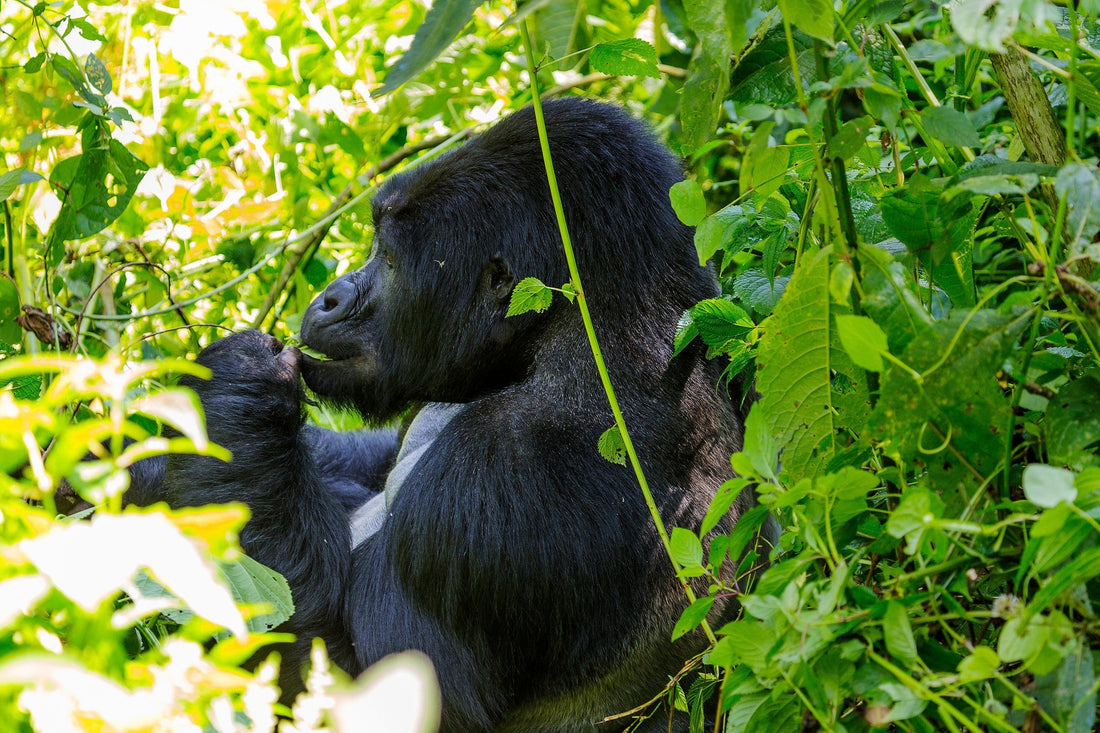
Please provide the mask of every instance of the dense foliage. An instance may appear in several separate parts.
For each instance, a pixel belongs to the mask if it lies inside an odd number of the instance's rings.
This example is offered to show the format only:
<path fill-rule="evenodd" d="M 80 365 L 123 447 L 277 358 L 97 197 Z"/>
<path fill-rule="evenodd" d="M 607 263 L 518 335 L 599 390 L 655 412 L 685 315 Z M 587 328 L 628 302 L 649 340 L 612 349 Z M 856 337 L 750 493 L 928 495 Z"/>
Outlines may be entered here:
<path fill-rule="evenodd" d="M 726 293 L 685 313 L 678 342 L 699 339 L 757 386 L 744 452 L 731 457 L 737 473 L 710 510 L 716 518 L 751 481 L 763 502 L 727 537 L 670 528 L 670 572 L 715 578 L 711 596 L 695 599 L 670 635 L 696 628 L 719 593 L 741 597 L 744 617 L 714 632 L 717 644 L 662 696 L 727 730 L 1090 731 L 1096 719 L 1100 576 L 1100 175 L 1100 4 L 1009 0 L 830 2 L 823 0 L 551 0 L 520 7 L 480 2 L 359 4 L 189 0 L 175 6 L 138 2 L 98 6 L 13 2 L 0 5 L 0 202 L 0 353 L 0 558 L 0 717 L 27 728 L 271 730 L 273 666 L 245 672 L 236 666 L 273 637 L 260 631 L 289 614 L 285 585 L 234 549 L 243 509 L 121 511 L 126 465 L 157 451 L 212 451 L 190 394 L 160 385 L 221 332 L 253 325 L 292 340 L 305 305 L 331 277 L 359 264 L 349 252 L 370 236 L 369 195 L 380 175 L 445 149 L 542 92 L 612 98 L 647 117 L 685 159 L 689 179 L 669 192 L 680 219 L 695 226 L 700 262 L 714 262 Z M 382 676 L 340 703 L 321 667 L 291 726 L 308 731 L 369 698 Z M 785 534 L 768 559 L 744 555 L 767 510 L 780 519 Z M 717 580 L 721 563 L 737 563 L 743 577 L 769 559 L 755 586 Z M 562 296 L 536 282 L 523 284 L 517 311 Z M 98 506 L 91 523 L 55 518 L 81 499 Z M 622 437 L 608 431 L 600 451 L 622 462 Z M 530 26 L 536 75 L 527 70 L 522 25 Z M 157 438 L 160 424 L 172 425 L 183 437 Z"/>

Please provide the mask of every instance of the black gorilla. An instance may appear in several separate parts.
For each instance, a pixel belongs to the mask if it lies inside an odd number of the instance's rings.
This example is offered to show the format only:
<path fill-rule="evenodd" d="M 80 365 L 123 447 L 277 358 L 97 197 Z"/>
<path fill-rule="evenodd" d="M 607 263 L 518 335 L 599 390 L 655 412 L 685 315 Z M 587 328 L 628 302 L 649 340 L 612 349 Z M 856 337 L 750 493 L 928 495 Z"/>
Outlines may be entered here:
<path fill-rule="evenodd" d="M 445 730 L 590 730 L 604 718 L 650 700 L 706 641 L 698 633 L 670 643 L 672 625 L 686 605 L 631 470 L 605 461 L 596 451 L 599 435 L 614 425 L 576 306 L 559 295 L 547 311 L 505 318 L 515 281 L 532 275 L 555 287 L 568 280 L 532 111 L 526 108 L 436 161 L 390 179 L 373 200 L 375 240 L 366 266 L 334 281 L 310 307 L 302 323 L 302 340 L 330 359 L 311 359 L 258 332 L 237 333 L 208 347 L 197 360 L 214 371 L 210 381 L 188 380 L 203 401 L 211 437 L 234 453 L 230 464 L 190 455 L 170 458 L 160 496 L 178 506 L 243 500 L 253 513 L 240 539 L 249 554 L 287 576 L 298 609 L 290 624 L 302 641 L 285 655 L 292 679 L 313 636 L 323 637 L 334 661 L 352 674 L 393 651 L 422 649 L 435 663 L 444 697 Z M 547 103 L 545 111 L 561 194 L 597 332 L 645 471 L 666 525 L 697 529 L 716 489 L 731 476 L 729 456 L 743 444 L 741 404 L 718 387 L 723 364 L 707 360 L 697 342 L 672 359 L 674 331 L 684 310 L 719 293 L 714 275 L 697 263 L 691 230 L 676 219 L 667 192 L 681 178 L 678 162 L 641 124 L 616 107 L 574 99 Z M 353 407 L 378 422 L 424 404 L 400 443 L 393 430 L 339 434 L 303 425 L 299 371 L 315 394 Z M 709 619 L 719 624 L 735 611 L 733 601 L 718 601 Z M 745 493 L 721 530 L 754 501 Z"/>

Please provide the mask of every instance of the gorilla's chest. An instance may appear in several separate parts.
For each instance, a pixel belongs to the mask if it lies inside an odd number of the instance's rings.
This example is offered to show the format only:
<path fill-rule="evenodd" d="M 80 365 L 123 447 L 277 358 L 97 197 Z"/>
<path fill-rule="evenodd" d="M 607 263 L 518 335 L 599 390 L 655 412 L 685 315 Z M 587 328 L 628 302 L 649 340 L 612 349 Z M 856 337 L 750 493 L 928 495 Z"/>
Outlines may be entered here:
<path fill-rule="evenodd" d="M 371 499 L 350 516 L 351 546 L 355 547 L 379 530 L 404 482 L 431 447 L 438 436 L 465 405 L 448 403 L 429 403 L 423 407 L 410 424 L 397 455 L 395 463 L 386 479 L 384 491 Z"/>

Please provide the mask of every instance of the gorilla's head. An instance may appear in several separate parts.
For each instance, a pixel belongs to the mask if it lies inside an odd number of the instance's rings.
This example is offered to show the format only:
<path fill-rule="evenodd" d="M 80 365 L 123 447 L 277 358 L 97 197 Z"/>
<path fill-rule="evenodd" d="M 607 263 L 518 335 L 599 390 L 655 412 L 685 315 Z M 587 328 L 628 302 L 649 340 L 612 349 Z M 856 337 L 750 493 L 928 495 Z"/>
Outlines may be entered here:
<path fill-rule="evenodd" d="M 575 318 L 575 306 L 559 295 L 547 312 L 504 318 L 515 282 L 530 276 L 556 288 L 570 279 L 548 187 L 533 111 L 529 108 L 515 113 L 454 152 L 388 180 L 373 199 L 374 241 L 365 266 L 334 281 L 310 306 L 302 322 L 302 340 L 330 360 L 305 359 L 303 372 L 307 385 L 321 396 L 354 405 L 366 415 L 386 418 L 413 401 L 465 402 L 524 378 L 556 319 Z M 713 278 L 697 263 L 690 231 L 673 215 L 666 191 L 681 177 L 679 164 L 642 124 L 617 107 L 576 99 L 548 102 L 544 108 L 556 172 L 578 264 L 594 316 L 612 340 L 631 324 L 660 321 L 669 338 L 681 311 L 713 293 Z"/>

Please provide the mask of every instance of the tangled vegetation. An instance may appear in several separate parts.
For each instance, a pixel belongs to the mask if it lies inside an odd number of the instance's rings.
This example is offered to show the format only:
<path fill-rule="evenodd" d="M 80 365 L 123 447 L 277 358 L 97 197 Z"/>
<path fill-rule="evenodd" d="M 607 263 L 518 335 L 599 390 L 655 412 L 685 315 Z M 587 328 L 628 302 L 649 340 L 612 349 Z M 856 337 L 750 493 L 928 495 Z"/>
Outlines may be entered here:
<path fill-rule="evenodd" d="M 617 100 L 652 124 L 684 156 L 687 180 L 669 192 L 679 218 L 696 229 L 699 262 L 711 261 L 725 293 L 683 314 L 679 345 L 701 338 L 731 375 L 754 378 L 760 397 L 703 535 L 751 483 L 763 502 L 729 534 L 702 538 L 685 528 L 670 528 L 670 572 L 714 579 L 710 596 L 694 599 L 669 635 L 680 635 L 700 625 L 718 595 L 736 594 L 745 611 L 662 697 L 691 713 L 693 730 L 858 731 L 892 727 L 904 731 L 1093 731 L 1100 641 L 1100 3 L 1043 0 L 549 0 L 521 5 L 180 0 L 178 3 L 0 5 L 0 718 L 23 730 L 359 730 L 368 714 L 397 730 L 431 729 L 435 702 L 429 670 L 408 658 L 352 684 L 323 662 L 292 711 L 280 710 L 274 657 L 256 668 L 239 666 L 278 636 L 267 631 L 293 612 L 285 582 L 241 555 L 235 533 L 247 518 L 234 506 L 172 512 L 122 510 L 127 465 L 161 452 L 225 453 L 207 441 L 195 399 L 168 377 L 198 369 L 183 359 L 228 329 L 261 328 L 293 341 L 305 307 L 329 280 L 359 264 L 350 253 L 371 235 L 369 193 L 386 174 L 423 156 L 435 155 L 530 100 L 533 90 Z M 785 532 L 753 587 L 722 581 L 722 563 L 739 563 L 742 576 L 766 559 L 744 555 L 767 511 Z M 558 294 L 526 282 L 517 310 Z M 623 435 L 609 430 L 600 451 L 623 462 Z M 350 427 L 353 417 L 318 410 L 321 422 Z"/>

